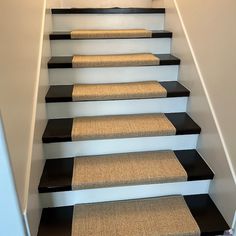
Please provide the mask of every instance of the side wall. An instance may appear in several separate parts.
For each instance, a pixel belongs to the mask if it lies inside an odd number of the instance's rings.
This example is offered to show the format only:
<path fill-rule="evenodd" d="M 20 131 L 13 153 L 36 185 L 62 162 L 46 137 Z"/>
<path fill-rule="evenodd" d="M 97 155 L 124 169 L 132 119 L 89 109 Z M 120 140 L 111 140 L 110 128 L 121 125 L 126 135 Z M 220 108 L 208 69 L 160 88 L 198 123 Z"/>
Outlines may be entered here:
<path fill-rule="evenodd" d="M 35 126 L 33 142 L 33 146 L 30 172 L 29 181 L 28 200 L 27 205 L 27 217 L 29 225 L 29 230 L 32 236 L 37 235 L 38 226 L 40 221 L 41 213 L 41 207 L 40 200 L 38 192 L 38 187 L 43 168 L 45 162 L 45 158 L 43 153 L 42 136 L 47 123 L 47 114 L 45 100 L 45 96 L 48 90 L 49 82 L 47 64 L 48 61 L 51 56 L 51 51 L 50 44 L 49 35 L 52 31 L 52 22 L 50 10 L 50 3 L 47 1 L 45 8 L 44 22 L 42 30 L 42 50 L 40 55 L 41 59 L 40 71 L 38 88 L 37 93 L 36 113 L 35 118 Z"/>
<path fill-rule="evenodd" d="M 228 127 L 229 123 L 236 113 L 232 110 L 232 106 L 225 106 L 222 102 L 230 105 L 235 99 L 235 94 L 233 95 L 230 86 L 234 87 L 236 82 L 232 78 L 233 72 L 232 68 L 234 61 L 233 55 L 229 60 L 229 51 L 236 47 L 235 45 L 225 43 L 222 45 L 221 41 L 231 41 L 229 34 L 224 35 L 219 29 L 225 28 L 221 22 L 223 18 L 220 12 L 225 6 L 214 5 L 218 1 L 212 1 L 186 0 L 165 0 L 165 7 L 167 8 L 166 21 L 166 29 L 174 32 L 172 49 L 172 53 L 181 58 L 180 81 L 191 90 L 191 95 L 188 106 L 188 111 L 194 119 L 199 123 L 202 128 L 202 132 L 198 144 L 198 149 L 215 173 L 215 178 L 210 188 L 210 194 L 231 226 L 236 207 L 236 188 L 232 173 L 234 172 L 232 164 L 234 156 L 232 152 L 228 155 L 229 150 L 236 151 L 232 144 L 227 142 L 227 134 L 233 140 L 234 135 L 230 133 L 220 136 L 219 131 L 221 132 Z M 215 34 L 211 29 L 214 24 L 219 31 Z M 224 115 L 225 120 L 218 120 L 218 112 L 220 117 Z M 227 143 L 227 147 L 222 144 L 222 141 Z M 208 15 L 210 8 L 212 16 Z M 226 63 L 232 60 L 230 66 Z M 206 3 L 210 3 L 211 1 L 211 5 L 205 6 Z M 215 20 L 207 20 L 212 17 Z M 225 81 L 225 75 L 229 81 Z M 231 127 L 233 131 L 236 127 Z M 227 83 L 226 87 L 223 86 Z"/>
<path fill-rule="evenodd" d="M 19 196 L 22 212 L 26 207 L 26 201 L 28 193 L 28 179 L 31 155 L 31 151 L 33 136 L 34 121 L 33 116 L 35 108 L 39 70 L 40 52 L 42 38 L 41 35 L 42 23 L 44 12 L 44 0 L 37 1 L 25 0 L 18 1 L 10 0 L 6 1 L 1 1 L 0 13 L 1 31 L 1 37 L 0 52 L 1 50 L 0 65 L 1 76 L 0 83 L 0 107 L 5 127 L 7 140 L 9 148 L 11 160 L 15 177 L 17 190 Z"/>

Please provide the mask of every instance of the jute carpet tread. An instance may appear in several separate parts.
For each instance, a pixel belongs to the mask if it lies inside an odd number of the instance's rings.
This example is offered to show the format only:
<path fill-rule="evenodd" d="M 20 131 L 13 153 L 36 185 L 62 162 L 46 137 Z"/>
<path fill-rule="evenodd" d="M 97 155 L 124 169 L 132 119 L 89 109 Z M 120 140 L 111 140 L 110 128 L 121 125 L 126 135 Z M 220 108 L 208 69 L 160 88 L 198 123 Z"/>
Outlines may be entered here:
<path fill-rule="evenodd" d="M 73 141 L 81 140 L 102 139 L 122 138 L 137 137 L 161 136 L 174 135 L 176 134 L 176 130 L 172 123 L 168 119 L 164 114 L 143 114 L 139 115 L 128 115 L 106 116 L 84 117 L 74 118 L 71 135 Z"/>
<path fill-rule="evenodd" d="M 77 30 L 71 31 L 71 38 L 74 39 L 93 39 L 100 38 L 98 39 L 104 38 L 102 39 L 121 38 L 148 38 L 152 37 L 152 31 L 144 29 L 118 29 L 116 30 Z"/>
<path fill-rule="evenodd" d="M 137 54 L 123 54 L 101 55 L 75 55 L 72 60 L 72 66 L 75 68 L 100 67 L 112 67 L 133 66 L 155 66 L 160 64 L 160 59 L 156 56 L 150 53 L 139 53 Z"/>
<path fill-rule="evenodd" d="M 86 236 L 90 235 L 111 236 L 200 236 L 200 230 L 187 205 L 183 197 L 181 196 L 173 196 L 171 197 L 165 197 L 153 199 L 114 202 L 82 205 L 75 206 L 74 211 L 72 227 L 72 236 Z"/>
<path fill-rule="evenodd" d="M 161 84 L 156 81 L 148 81 L 146 82 L 121 83 L 105 84 L 78 84 L 74 85 L 73 89 L 72 96 L 73 101 L 79 101 L 100 100 L 123 99 L 148 98 L 167 97 L 167 91 Z"/>
<path fill-rule="evenodd" d="M 100 156 L 75 158 L 72 182 L 72 186 L 73 190 L 82 189 L 129 185 L 161 183 L 183 181 L 187 181 L 187 174 L 175 155 L 173 151 L 163 151 L 161 152 L 145 152 L 139 153 L 117 154 Z"/>

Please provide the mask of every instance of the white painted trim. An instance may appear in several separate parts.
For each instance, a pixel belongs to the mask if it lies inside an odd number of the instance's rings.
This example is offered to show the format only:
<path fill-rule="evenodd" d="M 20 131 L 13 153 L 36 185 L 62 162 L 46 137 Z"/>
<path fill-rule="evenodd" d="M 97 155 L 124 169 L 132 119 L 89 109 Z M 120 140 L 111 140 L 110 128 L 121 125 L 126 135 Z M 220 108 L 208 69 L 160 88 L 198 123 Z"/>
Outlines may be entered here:
<path fill-rule="evenodd" d="M 138 39 L 103 39 L 81 40 L 51 40 L 52 56 L 65 56 L 78 54 L 82 54 L 86 55 L 89 54 L 93 55 L 108 54 L 113 54 L 142 53 L 144 52 L 156 54 L 169 54 L 170 52 L 171 38 L 142 38 Z"/>
<path fill-rule="evenodd" d="M 211 99 L 207 90 L 206 85 L 203 78 L 203 74 L 202 73 L 197 59 L 190 40 L 181 14 L 179 9 L 178 4 L 176 0 L 174 0 L 174 2 L 180 21 L 189 47 L 192 55 L 200 80 L 210 108 L 218 132 L 226 155 L 227 161 L 229 165 L 233 178 L 235 185 L 236 183 L 236 173 L 233 166 L 227 147 L 221 130 L 215 111 L 211 101 Z"/>
<path fill-rule="evenodd" d="M 98 140 L 78 141 L 72 142 L 68 142 L 54 143 L 44 144 L 44 149 L 45 157 L 49 159 L 57 158 L 61 158 L 92 155 L 99 155 L 115 153 L 137 152 L 144 151 L 167 150 L 176 150 L 195 149 L 197 143 L 198 135 L 176 135 L 174 136 L 169 136 L 149 137 L 116 139 Z"/>
<path fill-rule="evenodd" d="M 67 118 L 85 116 L 93 116 L 112 115 L 131 114 L 154 113 L 159 113 L 182 112 L 186 112 L 187 103 L 188 97 L 178 97 L 176 98 L 167 98 L 145 99 L 124 100 L 108 101 L 98 101 L 76 102 L 54 103 L 47 103 L 48 117 L 49 119 L 62 118 Z"/>
<path fill-rule="evenodd" d="M 53 21 L 54 31 L 70 31 L 76 29 L 121 29 L 140 28 L 152 30 L 163 30 L 164 26 L 164 14 L 53 14 Z"/>
<path fill-rule="evenodd" d="M 2 120 L 0 114 L 0 189 L 2 190 L 0 194 L 0 210 L 1 208 L 0 217 L 1 226 L 0 229 L 0 235 L 15 235 L 24 236 L 26 235 L 25 224 L 22 213 L 16 189 L 15 182 L 12 169 L 11 162 L 7 145 Z"/>
<path fill-rule="evenodd" d="M 95 189 L 91 189 L 72 191 L 59 192 L 49 193 L 45 193 L 41 194 L 40 193 L 43 207 L 56 207 L 87 203 L 104 202 L 121 200 L 136 199 L 144 198 L 157 197 L 169 195 L 174 195 L 179 194 L 184 195 L 207 194 L 209 188 L 210 180 L 204 180 L 202 181 L 196 181 L 182 182 L 172 183 L 156 184 L 142 185 L 119 187 L 103 188 Z"/>
<path fill-rule="evenodd" d="M 147 81 L 151 80 L 158 81 L 175 81 L 178 79 L 179 65 L 169 65 L 165 66 L 157 66 L 135 67 L 125 67 L 108 68 L 110 67 L 104 68 L 83 68 L 75 69 L 77 68 L 61 69 L 49 69 L 50 81 L 50 85 L 67 85 L 77 83 L 87 83 L 91 84 L 91 83 L 95 84 L 104 83 L 117 83 L 128 82 Z"/>

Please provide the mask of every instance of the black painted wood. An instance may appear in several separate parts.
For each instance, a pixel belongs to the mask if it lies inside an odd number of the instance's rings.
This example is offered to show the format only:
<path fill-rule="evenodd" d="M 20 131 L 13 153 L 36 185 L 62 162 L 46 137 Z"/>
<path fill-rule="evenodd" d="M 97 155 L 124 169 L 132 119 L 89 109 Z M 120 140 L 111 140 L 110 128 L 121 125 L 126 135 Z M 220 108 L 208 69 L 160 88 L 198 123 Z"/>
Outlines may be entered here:
<path fill-rule="evenodd" d="M 214 203 L 209 196 L 209 195 L 204 194 L 202 195 L 198 195 L 186 196 L 184 197 L 187 204 L 200 229 L 201 230 L 201 234 L 202 236 L 206 236 L 223 235 L 224 231 L 229 230 L 230 228 L 219 211 Z"/>
<path fill-rule="evenodd" d="M 119 8 L 115 7 L 117 8 L 56 8 L 52 9 L 52 14 L 163 14 L 165 13 L 165 9 L 163 8 Z"/>
<path fill-rule="evenodd" d="M 46 160 L 46 161 L 42 175 L 38 189 L 40 194 L 41 193 L 52 192 L 64 191 L 68 191 L 72 190 L 72 185 L 71 187 L 73 173 L 74 159 L 72 158 L 60 158 L 62 159 L 58 159 Z"/>
<path fill-rule="evenodd" d="M 42 139 L 44 143 L 63 142 L 65 142 L 72 141 L 71 134 L 72 129 L 73 119 L 67 118 L 69 119 L 55 119 L 49 120 L 44 133 Z M 167 113 L 166 115 L 167 117 L 175 127 L 176 129 L 176 135 L 193 134 L 198 134 L 201 132 L 201 128 L 185 113 Z"/>
<path fill-rule="evenodd" d="M 213 202 L 209 196 L 205 194 L 203 195 L 196 195 L 184 196 L 186 202 L 191 212 L 201 231 L 201 235 L 204 236 L 223 235 L 223 232 L 230 229 L 230 228 Z M 42 213 L 38 236 L 71 236 L 72 225 L 73 213 L 73 205 L 68 207 L 55 208 L 43 209 Z"/>
<path fill-rule="evenodd" d="M 45 99 L 47 103 L 58 102 L 71 102 L 72 100 L 73 85 L 60 85 L 56 86 L 50 86 L 49 90 L 48 91 Z"/>
<path fill-rule="evenodd" d="M 71 37 L 71 33 L 69 32 L 52 32 L 54 33 L 50 34 L 50 40 L 87 40 L 85 39 L 72 39 Z M 150 38 L 172 38 L 172 32 L 167 31 L 163 30 L 156 30 L 152 31 L 152 37 Z M 89 38 L 89 40 L 94 40 L 103 39 L 105 38 Z M 137 38 L 135 37 L 131 39 L 140 39 L 142 38 Z M 149 37 L 145 38 L 148 39 L 149 39 Z M 126 38 L 128 39 L 130 39 L 131 38 Z M 126 39 L 125 38 L 121 38 L 124 39 Z M 117 39 L 119 39 L 118 37 Z"/>
<path fill-rule="evenodd" d="M 73 57 L 71 56 L 65 56 L 63 57 L 53 57 L 49 60 L 48 64 L 48 68 L 50 69 L 57 68 L 72 68 L 72 61 Z"/>
<path fill-rule="evenodd" d="M 201 132 L 201 128 L 195 123 L 187 113 L 167 113 L 165 114 L 167 117 L 175 127 L 176 129 L 176 135 L 193 134 L 198 134 Z"/>
<path fill-rule="evenodd" d="M 178 82 L 176 81 L 171 81 L 169 82 L 159 82 L 167 91 L 167 97 L 186 97 L 190 96 L 190 91 Z"/>
<path fill-rule="evenodd" d="M 73 168 L 74 158 L 66 158 L 62 159 L 57 159 L 47 160 L 44 168 L 40 183 L 38 188 L 40 193 L 55 192 L 64 191 L 68 191 L 72 190 L 72 184 Z M 210 168 L 207 165 L 201 157 L 196 150 L 182 150 L 178 151 L 174 151 L 177 157 L 183 167 L 186 171 L 188 176 L 188 181 L 203 180 L 213 179 L 214 175 Z"/>
<path fill-rule="evenodd" d="M 57 86 L 51 86 L 48 91 L 45 99 L 47 103 L 69 102 L 72 102 L 73 98 L 72 100 L 73 85 L 61 85 Z M 178 82 L 176 81 L 171 81 L 169 82 L 160 82 L 160 83 L 167 91 L 167 97 L 188 97 L 190 94 L 189 90 L 187 89 Z M 123 100 L 121 99 L 112 99 L 115 100 Z M 96 101 L 100 101 L 98 100 L 93 100 Z M 141 98 L 144 99 L 146 98 Z"/>
<path fill-rule="evenodd" d="M 170 54 L 159 54 L 155 56 L 159 57 L 160 61 L 160 65 L 180 65 L 180 61 L 181 63 L 180 59 Z"/>
<path fill-rule="evenodd" d="M 203 159 L 196 150 L 181 150 L 177 151 L 174 151 L 176 156 L 187 173 L 188 177 L 188 181 L 199 180 L 213 179 L 214 178 L 214 174 Z"/>
<path fill-rule="evenodd" d="M 67 118 L 69 119 L 54 119 L 48 120 L 48 122 L 42 138 L 43 143 L 60 142 L 65 142 L 72 141 L 71 134 L 72 127 L 73 123 L 73 119 Z"/>
<path fill-rule="evenodd" d="M 51 208 L 43 209 L 41 217 L 41 219 L 38 232 L 38 236 L 71 236 L 72 230 L 73 211 L 74 207 L 72 206 L 68 206 L 70 207 L 65 207 Z"/>
<path fill-rule="evenodd" d="M 48 64 L 48 68 L 50 69 L 57 68 L 72 68 L 72 61 L 73 57 L 71 56 L 64 56 L 62 57 L 53 57 L 49 60 Z M 167 65 L 180 65 L 180 59 L 172 55 L 168 54 L 157 54 L 156 56 L 160 58 L 160 65 L 158 66 Z"/>

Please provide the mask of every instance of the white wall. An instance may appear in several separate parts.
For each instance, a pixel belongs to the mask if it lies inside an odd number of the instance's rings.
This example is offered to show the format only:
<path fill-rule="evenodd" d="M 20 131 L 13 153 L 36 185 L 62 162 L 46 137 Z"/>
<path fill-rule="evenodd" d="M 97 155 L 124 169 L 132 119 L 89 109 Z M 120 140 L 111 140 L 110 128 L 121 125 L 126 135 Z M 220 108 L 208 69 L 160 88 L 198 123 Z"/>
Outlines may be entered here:
<path fill-rule="evenodd" d="M 236 127 L 234 123 L 236 119 L 236 109 L 232 106 L 234 101 L 236 101 L 236 92 L 235 94 L 236 81 L 234 77 L 236 76 L 236 62 L 235 58 L 236 46 L 235 40 L 236 36 L 236 29 L 235 25 L 236 19 L 236 0 L 231 0 L 177 0 L 178 7 L 186 28 L 187 33 L 190 41 L 204 81 L 218 124 L 225 142 L 226 147 L 235 169 L 236 167 L 236 154 L 235 141 L 234 137 L 236 132 Z"/>
<path fill-rule="evenodd" d="M 152 0 L 152 6 L 153 8 L 164 7 L 164 0 Z"/>
<path fill-rule="evenodd" d="M 166 29 L 174 32 L 172 48 L 172 52 L 176 55 L 181 58 L 180 81 L 191 90 L 191 94 L 188 106 L 188 111 L 201 127 L 202 131 L 198 144 L 198 149 L 215 173 L 215 178 L 210 188 L 210 194 L 231 226 L 236 207 L 236 188 L 232 173 L 231 162 L 234 162 L 234 154 L 235 148 L 227 140 L 226 135 L 229 139 L 234 140 L 234 135 L 229 132 L 224 134 L 221 138 L 219 131 L 227 130 L 228 122 L 232 123 L 235 118 L 235 111 L 231 105 L 236 96 L 232 94 L 230 86 L 234 87 L 235 83 L 232 66 L 234 59 L 232 53 L 230 57 L 229 51 L 236 47 L 230 37 L 230 32 L 223 35 L 225 25 L 221 23 L 224 19 L 226 25 L 230 23 L 228 21 L 232 16 L 222 18 L 221 10 L 226 7 L 217 5 L 218 1 L 213 1 L 185 0 L 165 0 L 165 7 L 167 8 L 166 21 Z M 222 138 L 226 141 L 227 146 L 223 147 Z M 223 120 L 219 120 L 218 116 L 226 118 Z M 231 149 L 233 153 L 226 154 Z M 229 101 L 229 106 L 224 105 Z M 233 131 L 236 127 L 231 127 Z M 212 18 L 215 20 L 207 20 Z M 233 28 L 230 27 L 229 31 Z"/>
<path fill-rule="evenodd" d="M 52 30 L 51 14 L 49 8 L 50 4 L 47 0 L 47 5 L 45 5 L 45 16 L 44 20 L 41 34 L 42 38 L 42 50 L 40 56 L 41 60 L 41 64 L 38 85 L 38 91 L 36 107 L 35 122 L 35 128 L 33 142 L 33 146 L 31 164 L 31 168 L 29 178 L 28 200 L 27 205 L 27 217 L 29 225 L 29 229 L 32 236 L 37 235 L 38 226 L 40 221 L 42 207 L 41 206 L 40 198 L 38 192 L 38 187 L 42 172 L 45 161 L 45 157 L 43 152 L 42 137 L 44 131 L 46 126 L 47 120 L 47 114 L 45 100 L 45 96 L 47 92 L 49 85 L 47 63 L 51 55 L 51 51 L 50 44 L 49 35 Z"/>
<path fill-rule="evenodd" d="M 0 115 L 0 187 L 1 191 L 0 198 L 0 210 L 1 208 L 0 217 L 0 223 L 1 221 L 0 230 L 0 235 L 15 236 L 13 235 L 24 236 L 25 234 L 25 227 L 22 213 L 20 207 L 15 185 L 14 177 L 12 171 L 11 163 L 5 137 L 2 120 L 1 119 L 1 113 Z"/>
<path fill-rule="evenodd" d="M 25 0 L 18 1 L 10 0 L 6 1 L 1 1 L 0 14 L 1 29 L 0 50 L 1 51 L 0 64 L 1 77 L 0 82 L 0 106 L 6 130 L 6 134 L 13 168 L 16 181 L 16 185 L 21 205 L 23 211 L 26 207 L 27 191 L 30 160 L 31 156 L 31 149 L 33 137 L 33 133 L 34 119 L 33 121 L 34 106 L 37 94 L 37 86 L 39 67 L 39 58 L 42 22 L 44 11 L 44 0 L 37 1 Z"/>

